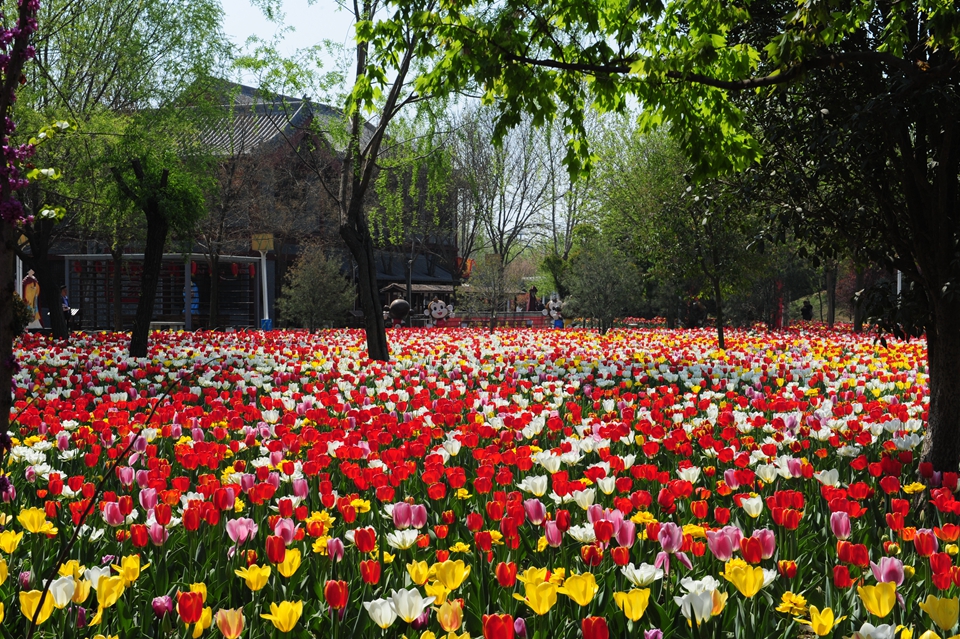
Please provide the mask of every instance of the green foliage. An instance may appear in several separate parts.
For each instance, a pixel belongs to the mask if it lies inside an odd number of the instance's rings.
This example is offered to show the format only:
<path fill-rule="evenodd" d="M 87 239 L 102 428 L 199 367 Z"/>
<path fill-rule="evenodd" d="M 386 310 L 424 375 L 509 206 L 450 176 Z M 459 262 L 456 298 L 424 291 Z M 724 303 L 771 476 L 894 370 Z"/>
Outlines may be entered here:
<path fill-rule="evenodd" d="M 15 325 L 14 335 L 15 337 L 23 333 L 26 328 L 34 319 L 34 313 L 32 308 L 15 292 L 13 292 L 14 323 Z"/>
<path fill-rule="evenodd" d="M 345 319 L 346 311 L 353 307 L 354 293 L 351 283 L 340 273 L 339 265 L 336 261 L 326 258 L 318 245 L 308 244 L 296 265 L 289 271 L 283 293 L 278 302 L 282 318 L 313 331 L 325 325 L 341 326 Z"/>
<path fill-rule="evenodd" d="M 601 237 L 596 237 L 589 240 L 570 261 L 566 276 L 570 297 L 564 300 L 564 315 L 568 317 L 575 316 L 589 317 L 599 320 L 600 332 L 604 333 L 613 326 L 616 319 L 634 313 L 640 299 L 640 272 L 631 259 Z"/>

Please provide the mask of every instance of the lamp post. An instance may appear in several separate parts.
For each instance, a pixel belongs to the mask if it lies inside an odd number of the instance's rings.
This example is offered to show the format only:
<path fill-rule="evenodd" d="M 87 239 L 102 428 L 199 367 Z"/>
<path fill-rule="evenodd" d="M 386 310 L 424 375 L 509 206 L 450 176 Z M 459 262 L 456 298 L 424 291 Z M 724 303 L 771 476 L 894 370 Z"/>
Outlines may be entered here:
<path fill-rule="evenodd" d="M 266 253 L 274 249 L 274 236 L 270 233 L 252 235 L 252 250 L 260 253 L 261 261 L 261 272 L 263 307 L 263 317 L 261 321 L 261 330 L 271 330 L 272 326 L 269 310 Z"/>

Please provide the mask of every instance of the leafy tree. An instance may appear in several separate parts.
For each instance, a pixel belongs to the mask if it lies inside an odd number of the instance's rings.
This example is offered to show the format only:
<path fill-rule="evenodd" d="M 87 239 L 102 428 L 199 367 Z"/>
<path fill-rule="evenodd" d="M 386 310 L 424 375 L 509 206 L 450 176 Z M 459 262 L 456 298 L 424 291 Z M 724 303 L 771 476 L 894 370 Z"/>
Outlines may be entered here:
<path fill-rule="evenodd" d="M 158 140 L 154 140 L 154 150 L 136 146 L 121 150 L 119 159 L 127 159 L 127 165 L 119 162 L 111 168 L 121 193 L 145 216 L 147 229 L 139 299 L 135 316 L 129 352 L 131 357 L 147 357 L 149 325 L 153 318 L 153 310 L 167 236 L 171 230 L 182 233 L 188 232 L 205 212 L 205 192 L 212 185 L 201 177 L 205 172 L 198 166 L 203 164 L 204 157 L 186 158 L 194 163 L 193 168 L 178 155 L 183 149 L 163 149 Z"/>
<path fill-rule="evenodd" d="M 279 301 L 280 311 L 284 318 L 308 328 L 311 332 L 326 324 L 340 324 L 344 320 L 346 312 L 352 307 L 354 299 L 353 288 L 350 281 L 343 277 L 340 271 L 341 265 L 335 261 L 325 257 L 321 247 L 315 244 L 307 244 L 297 264 L 288 272 L 287 285 Z"/>
<path fill-rule="evenodd" d="M 354 17 L 356 46 L 349 51 L 352 57 L 351 69 L 334 72 L 346 82 L 345 125 L 336 131 L 323 131 L 321 121 L 315 120 L 317 137 L 332 135 L 344 147 L 335 164 L 309 162 L 338 213 L 339 231 L 356 264 L 360 304 L 363 311 L 369 358 L 388 361 L 389 351 L 377 284 L 374 239 L 369 218 L 370 198 L 374 190 L 381 156 L 390 126 L 406 107 L 449 92 L 447 87 L 437 85 L 430 87 L 419 80 L 439 58 L 435 16 L 440 4 L 437 0 L 396 1 L 382 0 L 363 0 L 348 6 Z M 308 86 L 305 80 L 317 74 L 268 54 L 270 70 L 256 56 L 247 62 L 276 80 L 269 87 L 277 91 L 277 83 Z M 274 0 L 258 0 L 268 17 L 279 14 L 279 3 Z M 330 184 L 330 173 L 335 173 L 335 184 Z"/>
<path fill-rule="evenodd" d="M 824 238 L 814 227 L 871 238 L 867 246 L 880 263 L 899 270 L 924 294 L 927 315 L 920 325 L 927 336 L 930 399 L 929 420 L 924 456 L 938 470 L 956 470 L 960 461 L 960 303 L 956 288 L 960 278 L 960 179 L 960 98 L 954 88 L 960 59 L 960 10 L 954 4 L 922 0 L 890 2 L 717 4 L 711 0 L 623 3 L 588 0 L 543 3 L 534 7 L 523 0 L 486 0 L 446 5 L 441 35 L 447 39 L 447 63 L 432 78 L 433 83 L 462 84 L 478 81 L 498 104 L 500 133 L 530 113 L 537 122 L 563 115 L 572 134 L 566 160 L 574 174 L 589 164 L 589 152 L 582 143 L 584 104 L 607 111 L 624 109 L 629 95 L 644 105 L 643 126 L 669 121 L 671 134 L 694 161 L 698 176 L 745 169 L 758 163 L 762 154 L 739 92 L 757 90 L 768 99 L 756 107 L 769 114 L 784 99 L 793 122 L 823 134 L 807 140 L 818 147 L 805 157 L 814 162 L 815 174 L 828 178 L 829 157 L 838 150 L 848 175 L 860 177 L 865 199 L 833 211 L 791 207 L 777 212 L 804 237 Z M 830 104 L 817 106 L 816 96 Z"/>
<path fill-rule="evenodd" d="M 4 178 L 0 182 L 0 293 L 7 301 L 14 295 L 14 254 L 19 231 L 18 225 L 26 219 L 22 205 L 15 195 L 27 184 L 21 173 L 21 165 L 31 156 L 32 148 L 13 146 L 9 137 L 14 131 L 12 109 L 25 65 L 33 55 L 31 40 L 37 29 L 36 15 L 39 7 L 37 2 L 21 2 L 18 7 L 8 13 L 10 26 L 0 26 L 0 52 L 7 56 L 6 64 L 0 69 L 0 122 L 2 127 L 2 161 Z M 13 303 L 2 303 L 0 307 L 0 433 L 7 433 L 13 399 L 12 378 L 17 365 L 13 355 L 13 343 L 18 327 Z"/>
<path fill-rule="evenodd" d="M 616 318 L 625 316 L 633 311 L 639 300 L 640 272 L 630 258 L 601 237 L 590 240 L 571 260 L 567 277 L 570 296 L 564 303 L 564 313 L 594 318 L 599 321 L 599 333 L 604 334 L 614 325 Z"/>

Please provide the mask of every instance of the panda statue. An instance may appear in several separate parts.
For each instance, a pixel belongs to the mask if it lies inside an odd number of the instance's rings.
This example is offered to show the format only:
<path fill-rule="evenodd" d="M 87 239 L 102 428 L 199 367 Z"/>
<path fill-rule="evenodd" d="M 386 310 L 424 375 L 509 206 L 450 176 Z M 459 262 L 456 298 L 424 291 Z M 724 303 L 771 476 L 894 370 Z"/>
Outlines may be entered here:
<path fill-rule="evenodd" d="M 454 312 L 453 306 L 448 304 L 442 300 L 435 298 L 426 306 L 424 314 L 427 318 L 427 327 L 446 327 L 448 319 L 452 319 Z"/>

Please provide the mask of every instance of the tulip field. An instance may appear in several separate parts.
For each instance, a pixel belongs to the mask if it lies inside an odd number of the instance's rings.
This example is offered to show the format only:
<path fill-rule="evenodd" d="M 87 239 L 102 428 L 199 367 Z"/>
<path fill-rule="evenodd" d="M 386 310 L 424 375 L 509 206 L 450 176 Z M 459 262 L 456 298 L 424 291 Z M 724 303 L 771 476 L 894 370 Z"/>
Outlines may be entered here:
<path fill-rule="evenodd" d="M 0 475 L 0 637 L 24 637 L 35 618 L 34 638 L 270 638 L 545 639 L 629 637 L 837 637 L 927 639 L 956 635 L 960 587 L 958 474 L 935 472 L 920 460 L 927 406 L 924 343 L 888 341 L 813 326 L 778 332 L 732 331 L 722 352 L 711 331 L 621 330 L 602 335 L 578 330 L 398 330 L 389 333 L 393 362 L 368 361 L 362 332 L 153 333 L 150 359 L 128 360 L 124 334 L 76 334 L 67 345 L 28 335 L 18 345 L 14 425 L 0 441 L 6 475 Z"/>

